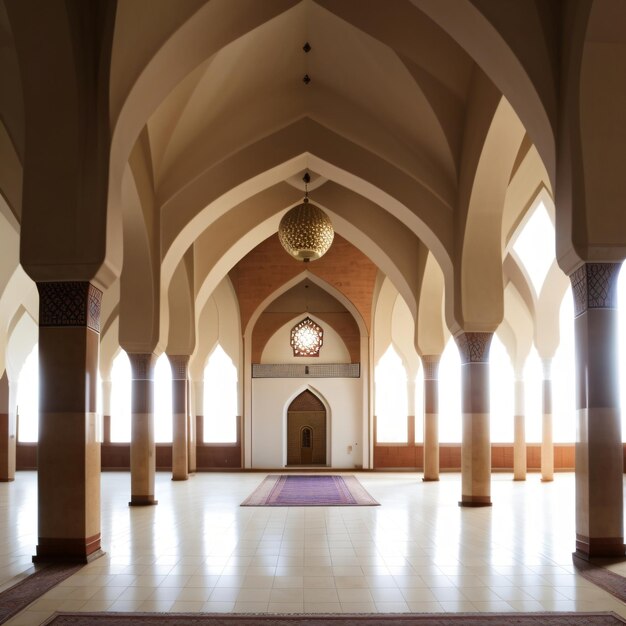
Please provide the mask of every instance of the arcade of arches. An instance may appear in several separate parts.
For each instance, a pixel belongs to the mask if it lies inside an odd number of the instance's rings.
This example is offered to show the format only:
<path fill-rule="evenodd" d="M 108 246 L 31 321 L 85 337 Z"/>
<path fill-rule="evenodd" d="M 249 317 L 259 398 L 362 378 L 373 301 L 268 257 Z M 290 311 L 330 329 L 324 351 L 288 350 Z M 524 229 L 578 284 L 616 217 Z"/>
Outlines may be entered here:
<path fill-rule="evenodd" d="M 537 2 L 489 0 L 399 0 L 389 3 L 354 0 L 93 0 L 0 0 L 0 110 L 0 479 L 10 481 L 21 466 L 38 467 L 38 560 L 88 559 L 101 549 L 100 467 L 129 468 L 131 505 L 156 505 L 155 469 L 168 467 L 177 481 L 206 468 L 277 469 L 288 465 L 288 407 L 304 393 L 324 418 L 317 425 L 293 422 L 304 459 L 338 469 L 404 467 L 423 470 L 425 480 L 438 480 L 440 469 L 461 470 L 457 498 L 463 506 L 491 506 L 491 464 L 524 480 L 527 469 L 540 469 L 546 481 L 559 469 L 576 469 L 576 550 L 583 556 L 624 556 L 623 457 L 619 401 L 617 281 L 626 250 L 626 81 L 626 4 L 617 0 Z M 276 236 L 281 215 L 303 199 L 303 172 L 310 172 L 309 197 L 329 215 L 337 235 L 328 254 L 305 265 L 286 255 Z M 553 439 L 552 388 L 561 336 L 560 310 L 564 298 L 571 300 L 576 359 L 568 389 L 575 442 Z M 39 425 L 37 443 L 16 443 L 18 382 L 22 366 L 36 345 L 39 365 Z M 510 424 L 511 440 L 490 444 L 489 353 L 495 335 L 511 385 L 510 413 L 491 418 Z M 442 356 L 450 344 L 460 356 L 458 390 L 458 442 L 446 442 L 439 391 Z M 154 365 L 163 353 L 171 364 L 171 443 L 154 445 Z M 542 365 L 542 436 L 526 446 L 523 379 L 529 355 Z M 129 443 L 111 442 L 113 360 L 127 353 Z M 319 356 L 294 356 L 289 333 L 307 315 L 325 331 Z M 211 435 L 204 416 L 223 389 L 231 394 L 228 435 Z M 218 349 L 235 369 L 228 382 L 206 389 L 205 368 Z M 527 262 L 517 244 L 536 214 L 544 219 Z M 402 385 L 383 390 L 377 367 L 400 365 Z M 532 260 L 547 259 L 538 284 Z M 389 409 L 402 390 L 404 409 Z"/>

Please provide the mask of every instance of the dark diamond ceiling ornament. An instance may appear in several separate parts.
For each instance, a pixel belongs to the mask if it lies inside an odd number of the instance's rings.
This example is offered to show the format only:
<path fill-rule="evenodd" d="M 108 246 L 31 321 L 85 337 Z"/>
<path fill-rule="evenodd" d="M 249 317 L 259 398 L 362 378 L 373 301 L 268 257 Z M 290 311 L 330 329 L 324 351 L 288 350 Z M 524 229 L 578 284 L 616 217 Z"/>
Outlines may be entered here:
<path fill-rule="evenodd" d="M 305 184 L 305 197 L 302 203 L 291 209 L 284 215 L 279 224 L 278 234 L 281 245 L 291 256 L 300 261 L 307 262 L 318 259 L 328 251 L 334 239 L 334 230 L 330 220 L 323 210 L 309 202 L 307 185 L 311 181 L 308 172 L 302 177 Z"/>

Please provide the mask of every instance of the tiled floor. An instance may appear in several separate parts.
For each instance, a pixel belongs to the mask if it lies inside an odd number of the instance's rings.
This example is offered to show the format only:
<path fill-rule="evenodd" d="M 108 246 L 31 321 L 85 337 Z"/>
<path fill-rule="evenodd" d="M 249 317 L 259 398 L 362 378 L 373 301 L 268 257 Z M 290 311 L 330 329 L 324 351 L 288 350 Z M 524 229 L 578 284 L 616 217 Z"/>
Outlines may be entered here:
<path fill-rule="evenodd" d="M 440 483 L 422 483 L 420 473 L 364 473 L 356 475 L 382 507 L 242 508 L 238 505 L 261 481 L 266 474 L 198 474 L 186 482 L 172 482 L 168 473 L 157 474 L 157 507 L 129 508 L 129 474 L 105 473 L 102 480 L 102 535 L 106 555 L 80 570 L 7 623 L 12 626 L 39 624 L 55 610 L 116 611 L 172 611 L 319 612 L 612 610 L 626 617 L 626 605 L 574 573 L 571 556 L 574 542 L 574 475 L 559 473 L 553 483 L 541 483 L 533 473 L 526 482 L 513 482 L 509 474 L 494 474 L 492 488 L 493 508 L 459 509 L 460 474 L 444 474 Z M 0 584 L 4 587 L 29 567 L 36 540 L 36 474 L 21 471 L 13 484 L 0 484 Z"/>

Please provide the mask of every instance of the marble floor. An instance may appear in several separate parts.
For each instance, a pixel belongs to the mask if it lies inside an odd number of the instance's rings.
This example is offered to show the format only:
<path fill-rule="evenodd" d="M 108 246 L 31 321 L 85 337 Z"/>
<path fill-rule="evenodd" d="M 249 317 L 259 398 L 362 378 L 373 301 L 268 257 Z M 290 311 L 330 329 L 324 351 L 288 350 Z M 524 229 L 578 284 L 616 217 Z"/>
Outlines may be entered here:
<path fill-rule="evenodd" d="M 513 482 L 511 474 L 493 474 L 491 508 L 459 508 L 460 474 L 443 474 L 440 483 L 423 483 L 417 473 L 356 473 L 361 482 L 382 507 L 243 508 L 238 505 L 266 476 L 261 473 L 199 473 L 186 482 L 172 482 L 170 473 L 157 473 L 156 495 L 158 506 L 129 508 L 130 474 L 121 472 L 102 475 L 102 532 L 105 554 L 38 599 L 6 624 L 13 626 L 41 624 L 54 610 L 91 611 L 365 612 L 506 611 L 613 611 L 626 617 L 626 605 L 574 573 L 571 555 L 574 544 L 574 474 L 557 474 L 554 483 L 541 483 L 537 474 L 529 474 L 527 482 Z M 36 540 L 36 473 L 19 472 L 14 483 L 0 483 L 0 589 L 7 587 L 28 571 Z"/>

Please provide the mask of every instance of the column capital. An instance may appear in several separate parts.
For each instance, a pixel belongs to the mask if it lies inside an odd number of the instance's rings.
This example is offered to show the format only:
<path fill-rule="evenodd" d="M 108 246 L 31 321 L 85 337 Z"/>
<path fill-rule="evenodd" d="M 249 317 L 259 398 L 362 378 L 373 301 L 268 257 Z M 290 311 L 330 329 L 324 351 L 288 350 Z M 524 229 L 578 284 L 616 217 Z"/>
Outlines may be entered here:
<path fill-rule="evenodd" d="M 591 309 L 617 309 L 617 284 L 621 263 L 584 263 L 570 275 L 574 300 L 575 318 Z"/>
<path fill-rule="evenodd" d="M 87 281 L 65 281 L 61 282 L 37 282 L 37 287 L 39 294 L 39 327 L 86 327 L 98 333 L 100 332 L 100 317 L 102 298 L 102 291 Z"/>
<path fill-rule="evenodd" d="M 488 363 L 489 357 L 489 350 L 491 341 L 493 337 L 494 332 L 461 332 L 454 337 L 460 353 L 462 364 L 469 363 Z"/>
<path fill-rule="evenodd" d="M 156 361 L 156 355 L 153 353 L 128 353 L 131 366 L 132 378 L 134 380 L 154 380 L 154 372 Z"/>
<path fill-rule="evenodd" d="M 189 355 L 168 355 L 167 356 L 169 360 L 171 368 L 172 374 L 172 380 L 187 380 L 188 368 L 189 359 L 190 359 Z"/>
<path fill-rule="evenodd" d="M 441 358 L 441 355 L 422 355 L 421 359 L 424 372 L 424 380 L 438 380 L 438 369 Z"/>

